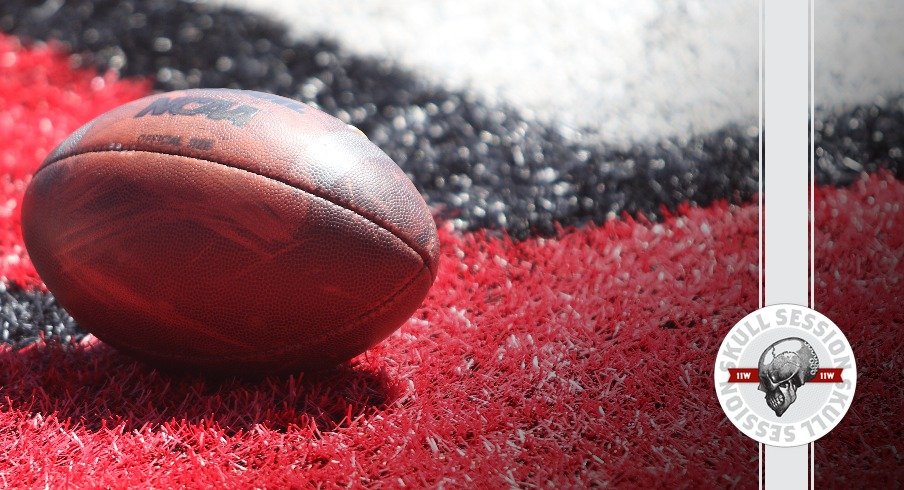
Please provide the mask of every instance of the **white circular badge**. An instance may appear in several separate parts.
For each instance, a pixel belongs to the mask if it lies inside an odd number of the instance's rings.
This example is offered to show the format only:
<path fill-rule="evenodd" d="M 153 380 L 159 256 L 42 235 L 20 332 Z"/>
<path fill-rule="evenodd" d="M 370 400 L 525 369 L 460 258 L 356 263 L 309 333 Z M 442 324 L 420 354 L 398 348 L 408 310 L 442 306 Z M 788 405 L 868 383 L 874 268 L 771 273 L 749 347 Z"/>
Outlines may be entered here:
<path fill-rule="evenodd" d="M 807 444 L 818 439 L 833 429 L 846 414 L 853 400 L 856 386 L 856 364 L 851 346 L 839 327 L 821 313 L 806 307 L 789 304 L 779 304 L 765 307 L 747 315 L 730 330 L 721 345 L 715 362 L 714 377 L 716 393 L 722 408 L 731 422 L 746 435 L 764 444 L 785 447 Z"/>

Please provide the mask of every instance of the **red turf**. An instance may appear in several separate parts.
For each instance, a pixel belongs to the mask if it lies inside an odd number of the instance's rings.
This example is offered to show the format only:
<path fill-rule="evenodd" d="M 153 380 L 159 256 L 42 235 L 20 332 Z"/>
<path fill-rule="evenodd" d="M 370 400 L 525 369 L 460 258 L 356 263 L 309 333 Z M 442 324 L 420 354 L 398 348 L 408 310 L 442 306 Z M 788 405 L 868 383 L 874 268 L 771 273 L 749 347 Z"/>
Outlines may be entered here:
<path fill-rule="evenodd" d="M 246 381 L 218 381 L 162 375 L 93 342 L 69 349 L 40 343 L 22 351 L 0 350 L 0 483 L 25 486 L 311 486 L 337 484 L 500 486 L 550 482 L 557 487 L 595 482 L 647 487 L 756 486 L 757 445 L 739 434 L 721 413 L 713 392 L 711 368 L 721 338 L 732 323 L 757 306 L 757 208 L 718 204 L 706 209 L 687 209 L 659 224 L 627 219 L 563 233 L 559 239 L 534 239 L 516 243 L 481 233 L 461 235 L 444 226 L 440 231 L 443 254 L 439 278 L 421 311 L 389 340 L 332 375 Z M 817 197 L 817 306 L 841 325 L 854 345 L 860 370 L 857 400 L 839 429 L 817 444 L 821 484 L 885 486 L 904 477 L 898 445 L 902 430 L 901 392 L 902 355 L 896 344 L 901 321 L 903 183 L 886 176 L 873 176 L 848 189 L 821 189 Z M 68 71 L 66 59 L 41 48 L 30 52 L 0 37 L 0 60 L 33 60 L 4 66 L 0 91 L 1 138 L 16 134 L 16 145 L 0 148 L 0 162 L 10 162 L 2 190 L 2 275 L 25 286 L 40 286 L 21 247 L 16 216 L 24 180 L 58 138 L 92 116 L 147 89 L 145 84 L 105 79 L 103 91 L 91 92 L 93 73 Z M 48 137 L 38 130 L 43 116 L 59 131 Z M 881 305 L 885 310 L 866 310 L 865 305 Z"/>
<path fill-rule="evenodd" d="M 904 352 L 900 349 L 904 324 L 904 184 L 889 175 L 862 178 L 848 189 L 818 189 L 816 195 L 816 279 L 815 306 L 840 326 L 851 343 L 856 357 L 858 372 L 857 390 L 853 404 L 839 426 L 816 444 L 816 487 L 836 486 L 842 488 L 898 488 L 904 481 L 904 381 Z"/>
<path fill-rule="evenodd" d="M 21 246 L 20 210 L 17 205 L 25 189 L 27 179 L 52 149 L 70 133 L 92 118 L 123 103 L 147 95 L 151 86 L 147 81 L 119 80 L 111 73 L 100 75 L 89 70 L 72 70 L 70 58 L 47 46 L 25 48 L 14 38 L 0 35 L 0 145 L 0 243 L 0 247 L 4 252 L 0 259 L 0 277 L 27 286 L 41 286 L 32 265 L 17 247 Z"/>
<path fill-rule="evenodd" d="M 259 384 L 228 382 L 217 386 L 199 379 L 164 377 L 96 345 L 69 352 L 47 345 L 0 357 L 4 401 L 0 419 L 2 445 L 22 448 L 7 478 L 38 484 L 48 477 L 73 483 L 174 485 L 191 481 L 208 484 L 228 480 L 235 484 L 319 481 L 435 484 L 446 478 L 461 485 L 470 480 L 497 485 L 533 482 L 605 481 L 638 485 L 754 481 L 756 449 L 725 421 L 712 394 L 710 366 L 722 334 L 755 300 L 756 221 L 756 209 L 694 210 L 663 225 L 613 221 L 604 227 L 570 232 L 559 240 L 534 240 L 517 244 L 480 235 L 459 236 L 443 229 L 443 267 L 435 288 L 416 318 L 350 369 L 322 380 L 269 380 Z"/>

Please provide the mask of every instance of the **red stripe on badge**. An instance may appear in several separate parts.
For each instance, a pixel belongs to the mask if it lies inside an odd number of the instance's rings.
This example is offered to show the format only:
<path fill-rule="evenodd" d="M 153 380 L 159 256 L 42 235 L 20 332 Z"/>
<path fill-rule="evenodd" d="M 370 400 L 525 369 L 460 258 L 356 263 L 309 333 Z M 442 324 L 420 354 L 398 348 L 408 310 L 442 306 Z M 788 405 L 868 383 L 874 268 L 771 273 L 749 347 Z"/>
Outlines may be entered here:
<path fill-rule="evenodd" d="M 843 368 L 819 368 L 813 378 L 806 382 L 810 383 L 843 383 L 842 374 Z"/>
<path fill-rule="evenodd" d="M 755 368 L 729 368 L 729 383 L 760 383 L 759 371 Z M 813 378 L 807 381 L 809 383 L 842 383 L 842 368 L 819 368 Z"/>
<path fill-rule="evenodd" d="M 758 369 L 754 368 L 728 368 L 729 376 L 728 383 L 757 383 L 760 381 L 759 376 Z"/>

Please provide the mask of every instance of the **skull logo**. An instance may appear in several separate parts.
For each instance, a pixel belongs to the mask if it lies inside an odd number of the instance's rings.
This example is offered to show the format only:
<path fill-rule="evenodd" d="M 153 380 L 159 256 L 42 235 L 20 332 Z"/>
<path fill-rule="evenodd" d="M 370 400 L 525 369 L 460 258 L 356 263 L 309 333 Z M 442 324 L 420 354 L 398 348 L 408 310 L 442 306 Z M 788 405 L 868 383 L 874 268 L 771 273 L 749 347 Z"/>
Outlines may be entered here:
<path fill-rule="evenodd" d="M 814 377 L 819 367 L 819 360 L 812 346 L 801 338 L 792 337 L 777 341 L 768 347 L 761 355 L 759 361 L 759 373 L 760 383 L 758 389 L 766 394 L 765 398 L 768 405 L 779 418 L 795 402 L 797 389 Z"/>

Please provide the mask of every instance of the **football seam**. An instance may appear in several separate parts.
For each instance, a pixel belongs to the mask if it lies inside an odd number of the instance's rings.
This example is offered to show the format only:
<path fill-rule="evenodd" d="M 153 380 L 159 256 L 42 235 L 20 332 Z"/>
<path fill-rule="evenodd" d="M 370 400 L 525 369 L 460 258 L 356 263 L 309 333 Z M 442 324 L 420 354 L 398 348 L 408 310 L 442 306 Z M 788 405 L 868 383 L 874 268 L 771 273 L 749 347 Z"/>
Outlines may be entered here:
<path fill-rule="evenodd" d="M 62 155 L 56 159 L 47 161 L 33 174 L 33 178 L 46 168 L 65 160 L 82 155 L 105 153 L 125 153 L 129 152 L 144 153 L 159 155 L 166 155 L 184 158 L 210 163 L 238 170 L 273 181 L 278 182 L 311 196 L 319 198 L 331 204 L 349 211 L 378 227 L 387 231 L 393 235 L 420 257 L 424 265 L 430 272 L 435 280 L 438 264 L 431 267 L 430 253 L 426 250 L 422 251 L 399 232 L 374 217 L 370 217 L 355 209 L 334 201 L 328 197 L 314 191 L 302 188 L 278 178 L 256 172 L 224 162 L 170 152 L 146 150 L 124 147 L 117 149 L 108 148 L 88 150 Z"/>
<path fill-rule="evenodd" d="M 273 181 L 309 195 L 327 204 L 349 212 L 364 219 L 369 223 L 397 238 L 401 242 L 422 259 L 421 268 L 415 272 L 381 302 L 342 325 L 341 332 L 343 333 L 366 322 L 370 318 L 383 312 L 388 308 L 406 291 L 410 288 L 426 269 L 432 282 L 435 278 L 433 271 L 416 250 L 390 230 L 351 209 L 277 179 L 272 178 L 242 168 L 225 165 L 215 161 L 174 154 L 165 154 L 171 156 L 220 165 L 261 178 Z M 205 360 L 214 359 L 241 360 L 246 358 L 226 355 L 208 356 L 193 355 L 189 356 L 173 355 L 158 351 L 139 349 L 128 344 L 119 344 L 121 349 L 135 352 L 140 356 L 141 351 L 162 358 L 177 360 L 196 359 Z M 43 167 L 33 174 L 34 179 L 42 169 L 76 156 L 100 153 L 158 153 L 139 150 L 124 150 L 89 151 L 71 155 L 46 163 Z M 289 352 L 296 349 L 281 347 L 261 352 L 259 357 Z M 314 337 L 316 343 L 333 335 L 327 333 L 320 336 Z"/>

